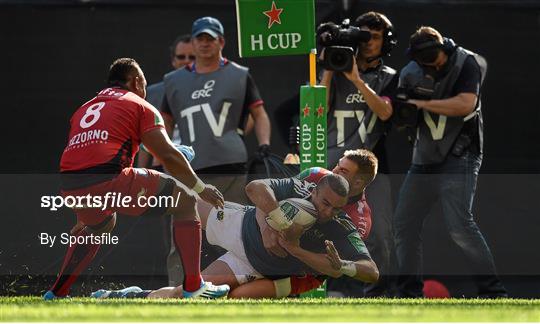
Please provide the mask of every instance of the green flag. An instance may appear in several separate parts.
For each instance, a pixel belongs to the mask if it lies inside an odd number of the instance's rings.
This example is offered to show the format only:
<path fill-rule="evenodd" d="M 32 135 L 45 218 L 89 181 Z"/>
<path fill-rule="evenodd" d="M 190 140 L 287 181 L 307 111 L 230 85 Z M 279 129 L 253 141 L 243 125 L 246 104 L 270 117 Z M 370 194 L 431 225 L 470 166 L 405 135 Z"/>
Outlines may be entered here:
<path fill-rule="evenodd" d="M 239 51 L 241 57 L 271 56 L 284 55 L 309 54 L 311 49 L 315 48 L 315 31 L 314 0 L 236 0 L 236 4 L 238 31 Z"/>

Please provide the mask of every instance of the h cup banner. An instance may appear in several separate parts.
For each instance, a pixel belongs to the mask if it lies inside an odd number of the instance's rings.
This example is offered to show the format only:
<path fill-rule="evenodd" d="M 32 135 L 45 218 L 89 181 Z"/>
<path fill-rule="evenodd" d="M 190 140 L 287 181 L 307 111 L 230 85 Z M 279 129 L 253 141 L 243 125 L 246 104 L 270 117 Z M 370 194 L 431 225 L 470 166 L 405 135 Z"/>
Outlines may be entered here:
<path fill-rule="evenodd" d="M 308 54 L 315 46 L 315 17 L 314 0 L 236 0 L 238 40 L 240 57 L 251 57 Z"/>
<path fill-rule="evenodd" d="M 312 167 L 327 167 L 327 134 L 326 130 L 327 120 L 326 95 L 326 87 L 322 86 L 302 86 L 300 90 L 300 163 L 301 170 Z"/>

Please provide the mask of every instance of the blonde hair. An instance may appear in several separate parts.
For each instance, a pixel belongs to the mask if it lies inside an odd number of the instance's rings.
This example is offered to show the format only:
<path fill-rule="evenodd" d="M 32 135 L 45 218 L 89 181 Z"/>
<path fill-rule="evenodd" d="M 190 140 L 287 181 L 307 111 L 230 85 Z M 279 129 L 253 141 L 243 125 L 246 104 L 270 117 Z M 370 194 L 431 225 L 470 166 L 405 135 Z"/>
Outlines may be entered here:
<path fill-rule="evenodd" d="M 358 167 L 358 174 L 366 185 L 372 182 L 375 177 L 377 173 L 378 167 L 378 160 L 376 156 L 370 151 L 365 149 L 358 149 L 354 150 L 348 150 L 344 152 L 344 157 L 354 162 Z"/>

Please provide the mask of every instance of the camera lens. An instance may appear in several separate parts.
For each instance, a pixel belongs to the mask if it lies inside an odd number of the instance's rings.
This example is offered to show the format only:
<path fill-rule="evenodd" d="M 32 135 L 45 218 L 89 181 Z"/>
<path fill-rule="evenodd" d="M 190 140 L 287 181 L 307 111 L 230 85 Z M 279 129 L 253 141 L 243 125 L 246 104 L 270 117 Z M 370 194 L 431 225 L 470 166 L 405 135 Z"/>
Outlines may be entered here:
<path fill-rule="evenodd" d="M 347 64 L 348 58 L 348 57 L 345 53 L 341 52 L 336 52 L 330 59 L 332 66 L 337 67 L 341 67 Z"/>
<path fill-rule="evenodd" d="M 351 71 L 353 64 L 354 54 L 353 49 L 349 47 L 344 47 L 334 46 L 326 49 L 325 56 L 327 56 L 328 68 L 329 70 L 338 71 Z"/>

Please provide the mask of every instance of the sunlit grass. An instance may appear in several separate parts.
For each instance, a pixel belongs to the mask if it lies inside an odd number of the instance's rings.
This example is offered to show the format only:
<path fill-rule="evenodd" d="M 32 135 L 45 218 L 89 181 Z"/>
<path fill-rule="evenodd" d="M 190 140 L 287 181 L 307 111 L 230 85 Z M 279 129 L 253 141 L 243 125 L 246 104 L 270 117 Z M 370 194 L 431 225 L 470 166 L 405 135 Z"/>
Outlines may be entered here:
<path fill-rule="evenodd" d="M 540 322 L 540 300 L 501 299 L 495 300 L 469 299 L 450 299 L 440 300 L 418 299 L 295 299 L 273 300 L 167 300 L 145 299 L 121 299 L 99 300 L 87 298 L 79 298 L 45 301 L 38 297 L 0 297 L 0 321 L 45 321 L 49 322 L 68 321 L 128 321 L 132 322 L 157 321 L 178 321 L 225 322 L 230 321 L 343 322 L 351 321 L 358 322 L 394 322 L 398 321 L 417 322 L 443 321 L 448 322 Z"/>

